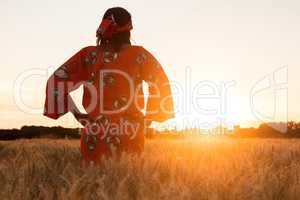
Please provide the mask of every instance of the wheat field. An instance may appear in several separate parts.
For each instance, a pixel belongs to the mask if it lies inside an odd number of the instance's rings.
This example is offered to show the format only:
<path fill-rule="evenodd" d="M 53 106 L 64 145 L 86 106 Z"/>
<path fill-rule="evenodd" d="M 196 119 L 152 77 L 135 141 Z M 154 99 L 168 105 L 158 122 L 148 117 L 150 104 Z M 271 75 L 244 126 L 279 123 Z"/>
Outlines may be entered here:
<path fill-rule="evenodd" d="M 22 140 L 7 142 L 0 142 L 0 199 L 118 199 L 179 199 L 228 200 L 257 199 L 261 200 L 300 199 L 300 140 L 266 139 L 226 139 L 210 137 L 206 138 L 195 138 L 180 140 L 147 140 L 144 154 L 139 157 L 125 155 L 118 161 L 113 159 L 105 161 L 102 166 L 92 167 L 80 167 L 81 160 L 79 148 L 79 141 L 73 140 L 56 140 L 44 139 Z"/>

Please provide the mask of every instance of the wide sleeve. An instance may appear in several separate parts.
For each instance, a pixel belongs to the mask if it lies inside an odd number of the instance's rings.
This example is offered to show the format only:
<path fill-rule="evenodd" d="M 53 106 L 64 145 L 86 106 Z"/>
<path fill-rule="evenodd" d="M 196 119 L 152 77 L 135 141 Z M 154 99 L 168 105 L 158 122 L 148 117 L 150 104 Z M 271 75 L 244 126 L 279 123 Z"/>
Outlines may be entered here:
<path fill-rule="evenodd" d="M 149 90 L 149 94 L 146 109 L 146 117 L 145 115 L 146 120 L 153 121 L 162 122 L 169 119 L 174 118 L 174 110 L 173 99 L 171 91 L 170 84 L 168 78 L 161 65 L 151 53 L 144 49 L 143 48 L 143 53 L 139 55 L 138 60 L 143 63 L 142 72 L 142 76 L 143 80 L 147 82 Z"/>
<path fill-rule="evenodd" d="M 84 48 L 77 53 L 73 56 L 53 73 L 50 77 L 47 82 L 46 91 L 46 97 L 44 107 L 44 116 L 46 116 L 53 119 L 57 119 L 72 109 L 74 105 L 72 100 L 71 102 L 69 93 L 78 88 L 82 84 L 84 80 L 88 78 L 88 71 L 86 65 L 86 57 L 88 49 Z"/>

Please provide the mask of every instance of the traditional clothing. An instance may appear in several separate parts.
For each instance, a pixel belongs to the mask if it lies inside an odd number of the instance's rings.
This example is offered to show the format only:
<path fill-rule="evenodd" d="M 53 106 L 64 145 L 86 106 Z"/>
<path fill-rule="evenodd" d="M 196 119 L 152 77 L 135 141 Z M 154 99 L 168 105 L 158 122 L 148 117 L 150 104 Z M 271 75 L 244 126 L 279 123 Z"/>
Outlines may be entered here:
<path fill-rule="evenodd" d="M 49 79 L 47 83 L 45 106 L 44 115 L 53 119 L 57 119 L 69 111 L 73 109 L 69 99 L 69 93 L 82 85 L 84 89 L 83 99 L 82 103 L 89 117 L 88 123 L 82 130 L 81 145 L 81 149 L 84 160 L 97 162 L 104 155 L 118 154 L 123 151 L 136 152 L 142 152 L 144 144 L 144 137 L 145 121 L 156 121 L 161 122 L 174 117 L 173 108 L 173 102 L 169 82 L 167 77 L 159 62 L 146 50 L 142 47 L 138 46 L 130 46 L 123 48 L 120 52 L 108 51 L 104 51 L 100 46 L 90 46 L 81 50 L 55 71 Z M 144 93 L 142 87 L 143 80 L 147 82 L 149 86 L 149 96 L 146 108 L 145 116 L 142 111 L 144 108 Z"/>
<path fill-rule="evenodd" d="M 173 117 L 173 102 L 169 82 L 167 77 L 158 61 L 147 51 L 143 47 L 137 46 L 131 46 L 129 38 L 132 27 L 131 16 L 125 9 L 118 7 L 107 10 L 99 27 L 96 33 L 97 39 L 97 46 L 86 47 L 77 53 L 61 66 L 54 73 L 49 79 L 47 84 L 44 116 L 57 119 L 69 111 L 73 112 L 76 117 L 79 112 L 68 94 L 83 84 L 84 91 L 82 104 L 87 113 L 87 118 L 78 118 L 84 126 L 81 136 L 81 150 L 84 160 L 88 162 L 99 162 L 103 156 L 110 156 L 114 154 L 120 155 L 121 151 L 141 153 L 144 147 L 144 131 L 147 127 L 148 121 L 156 121 L 161 122 Z M 146 115 L 143 114 L 144 104 L 143 81 L 147 82 L 149 86 L 149 95 L 146 108 Z"/>

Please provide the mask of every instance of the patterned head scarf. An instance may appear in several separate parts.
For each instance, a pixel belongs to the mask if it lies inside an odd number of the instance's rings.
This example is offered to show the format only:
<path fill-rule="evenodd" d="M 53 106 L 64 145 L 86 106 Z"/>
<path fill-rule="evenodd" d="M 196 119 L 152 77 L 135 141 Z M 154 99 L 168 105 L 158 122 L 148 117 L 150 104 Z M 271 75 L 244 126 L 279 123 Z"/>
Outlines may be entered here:
<path fill-rule="evenodd" d="M 130 31 L 133 29 L 131 18 L 131 17 L 128 11 L 123 8 L 117 7 L 115 7 L 107 10 L 99 27 L 96 33 L 97 38 L 102 39 L 112 39 L 113 35 L 117 33 L 123 32 Z"/>

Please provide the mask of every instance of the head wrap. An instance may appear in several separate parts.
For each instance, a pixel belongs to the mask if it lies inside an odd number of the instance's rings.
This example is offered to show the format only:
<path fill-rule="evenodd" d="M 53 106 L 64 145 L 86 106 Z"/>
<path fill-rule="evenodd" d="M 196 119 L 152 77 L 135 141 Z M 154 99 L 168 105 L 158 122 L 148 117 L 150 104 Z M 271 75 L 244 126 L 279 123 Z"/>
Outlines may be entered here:
<path fill-rule="evenodd" d="M 103 19 L 96 33 L 97 38 L 104 39 L 111 39 L 115 33 L 124 32 L 132 30 L 133 28 L 131 20 L 126 24 L 123 26 L 119 26 L 116 22 L 114 18 L 114 15 L 112 14 L 107 18 Z"/>

